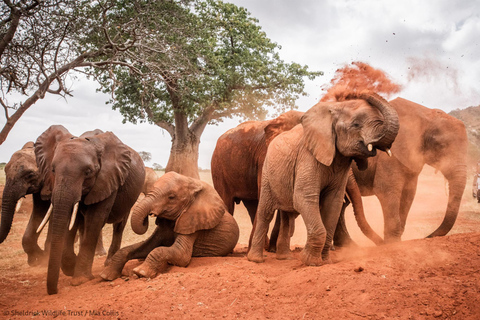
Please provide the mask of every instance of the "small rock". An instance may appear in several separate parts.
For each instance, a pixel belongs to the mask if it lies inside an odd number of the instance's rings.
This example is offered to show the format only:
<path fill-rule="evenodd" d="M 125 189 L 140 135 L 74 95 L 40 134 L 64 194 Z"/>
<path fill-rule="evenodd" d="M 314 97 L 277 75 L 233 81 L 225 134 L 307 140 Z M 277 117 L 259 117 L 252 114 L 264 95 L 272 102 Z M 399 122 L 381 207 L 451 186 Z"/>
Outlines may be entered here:
<path fill-rule="evenodd" d="M 331 287 L 329 286 L 327 286 L 326 289 L 326 291 L 331 291 Z"/>
<path fill-rule="evenodd" d="M 433 315 L 433 316 L 437 318 L 442 316 L 443 314 L 443 312 L 441 311 L 435 311 Z"/>
<path fill-rule="evenodd" d="M 364 271 L 364 268 L 360 266 L 354 269 L 354 271 L 358 273 Z"/>

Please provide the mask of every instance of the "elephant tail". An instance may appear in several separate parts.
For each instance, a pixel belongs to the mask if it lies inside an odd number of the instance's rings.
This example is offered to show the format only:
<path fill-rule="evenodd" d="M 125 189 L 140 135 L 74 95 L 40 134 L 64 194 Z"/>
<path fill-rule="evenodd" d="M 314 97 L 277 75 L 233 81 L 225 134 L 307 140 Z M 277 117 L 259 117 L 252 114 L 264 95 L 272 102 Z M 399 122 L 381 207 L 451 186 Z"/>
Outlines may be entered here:
<path fill-rule="evenodd" d="M 375 243 L 376 245 L 380 245 L 384 243 L 384 240 L 373 230 L 369 224 L 366 219 L 362 200 L 359 188 L 357 184 L 352 170 L 351 169 L 348 177 L 347 186 L 346 190 L 352 204 L 355 218 L 359 227 L 365 236 Z"/>

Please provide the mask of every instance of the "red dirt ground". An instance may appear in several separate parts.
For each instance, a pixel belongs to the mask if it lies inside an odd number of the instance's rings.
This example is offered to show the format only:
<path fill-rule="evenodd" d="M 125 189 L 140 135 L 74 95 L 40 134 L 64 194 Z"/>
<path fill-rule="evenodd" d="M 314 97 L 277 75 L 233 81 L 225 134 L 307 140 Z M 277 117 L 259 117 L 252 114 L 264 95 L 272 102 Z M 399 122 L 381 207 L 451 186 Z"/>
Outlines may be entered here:
<path fill-rule="evenodd" d="M 359 231 L 349 210 L 347 225 L 358 246 L 332 252 L 333 264 L 317 267 L 305 267 L 299 260 L 277 261 L 274 254 L 266 253 L 265 264 L 254 264 L 245 258 L 247 240 L 251 226 L 245 209 L 239 206 L 234 214 L 241 228 L 241 238 L 233 255 L 217 258 L 193 258 L 188 268 L 175 267 L 153 279 L 139 279 L 129 273 L 138 261 L 131 261 L 124 269 L 125 276 L 112 282 L 101 281 L 99 276 L 105 257 L 96 257 L 94 264 L 95 279 L 78 287 L 69 286 L 69 277 L 60 274 L 59 295 L 48 296 L 46 292 L 46 267 L 28 267 L 21 245 L 21 237 L 29 216 L 31 204 L 27 201 L 16 216 L 10 235 L 0 247 L 0 318 L 5 319 L 68 319 L 190 319 L 206 318 L 277 319 L 480 319 L 480 205 L 473 200 L 469 180 L 457 223 L 448 236 L 431 239 L 421 239 L 439 225 L 443 217 L 446 200 L 444 179 L 427 168 L 421 176 L 416 199 L 408 220 L 403 243 L 375 247 Z M 376 198 L 364 198 L 367 217 L 377 232 L 382 233 L 382 218 Z M 305 243 L 305 229 L 299 217 L 292 244 L 300 248 Z M 140 238 L 127 229 L 124 239 L 124 245 L 137 242 Z"/>

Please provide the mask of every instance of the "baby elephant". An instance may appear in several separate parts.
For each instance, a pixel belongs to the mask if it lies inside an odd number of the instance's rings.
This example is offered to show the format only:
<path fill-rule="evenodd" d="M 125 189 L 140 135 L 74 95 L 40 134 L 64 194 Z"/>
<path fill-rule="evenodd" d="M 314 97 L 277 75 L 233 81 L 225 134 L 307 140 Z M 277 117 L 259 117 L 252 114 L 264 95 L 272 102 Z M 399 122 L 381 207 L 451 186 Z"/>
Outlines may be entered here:
<path fill-rule="evenodd" d="M 132 271 L 139 276 L 153 278 L 159 273 L 166 271 L 168 264 L 185 267 L 189 264 L 191 257 L 223 256 L 231 253 L 237 243 L 239 236 L 239 228 L 232 215 L 226 211 L 226 206 L 213 187 L 205 182 L 178 174 L 174 172 L 168 172 L 156 181 L 153 188 L 142 201 L 138 203 L 134 209 L 131 219 L 132 229 L 138 234 L 144 234 L 148 228 L 148 215 L 156 216 L 157 228 L 147 240 L 120 249 L 112 258 L 110 265 L 101 273 L 101 277 L 106 280 L 113 280 L 119 277 L 126 262 L 132 259 L 146 259 L 143 263 Z"/>

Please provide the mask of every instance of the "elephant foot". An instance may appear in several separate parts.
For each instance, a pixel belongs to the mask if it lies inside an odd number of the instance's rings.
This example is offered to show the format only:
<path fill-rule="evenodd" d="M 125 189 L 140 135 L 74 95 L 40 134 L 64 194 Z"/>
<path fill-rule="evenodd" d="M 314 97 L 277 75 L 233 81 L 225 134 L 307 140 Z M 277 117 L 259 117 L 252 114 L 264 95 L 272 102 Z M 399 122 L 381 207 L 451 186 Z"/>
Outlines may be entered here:
<path fill-rule="evenodd" d="M 94 278 L 93 275 L 84 275 L 80 276 L 77 276 L 72 278 L 70 282 L 71 285 L 74 286 L 78 286 L 93 279 Z"/>
<path fill-rule="evenodd" d="M 108 281 L 112 281 L 120 277 L 121 277 L 122 268 L 115 268 L 111 265 L 107 267 L 100 273 L 100 277 L 104 280 Z"/>
<path fill-rule="evenodd" d="M 320 266 L 326 263 L 324 261 L 322 258 L 321 254 L 316 254 L 305 248 L 301 253 L 301 260 L 305 265 L 310 266 Z"/>
<path fill-rule="evenodd" d="M 76 263 L 75 259 L 62 259 L 62 261 L 61 268 L 64 274 L 68 276 L 73 276 L 74 274 L 75 267 Z"/>
<path fill-rule="evenodd" d="M 96 248 L 95 255 L 98 256 L 105 256 L 107 254 L 106 250 L 102 247 L 98 248 Z"/>
<path fill-rule="evenodd" d="M 145 262 L 133 269 L 133 271 L 137 276 L 141 277 L 150 278 L 154 278 L 156 277 L 158 273 L 157 269 L 152 268 L 150 265 Z"/>
<path fill-rule="evenodd" d="M 32 267 L 42 266 L 46 266 L 48 263 L 48 257 L 42 250 L 41 252 L 33 254 L 28 255 L 28 265 Z"/>
<path fill-rule="evenodd" d="M 279 260 L 292 260 L 294 259 L 293 254 L 289 251 L 287 252 L 277 252 L 276 255 L 276 259 Z"/>
<path fill-rule="evenodd" d="M 248 253 L 247 255 L 247 259 L 250 261 L 258 263 L 263 263 L 264 261 L 263 252 L 259 254 L 258 253 L 254 253 L 254 250 L 251 249 Z"/>

